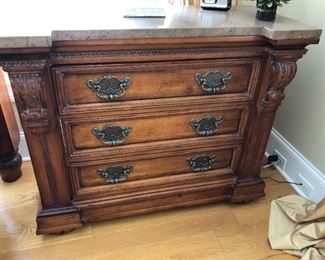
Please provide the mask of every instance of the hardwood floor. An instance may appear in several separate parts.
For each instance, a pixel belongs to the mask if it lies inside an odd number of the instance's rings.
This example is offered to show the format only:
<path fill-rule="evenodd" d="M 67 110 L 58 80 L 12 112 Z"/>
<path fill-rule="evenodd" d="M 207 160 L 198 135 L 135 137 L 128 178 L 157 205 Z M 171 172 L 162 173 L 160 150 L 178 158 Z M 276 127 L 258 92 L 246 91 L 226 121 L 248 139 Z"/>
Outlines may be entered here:
<path fill-rule="evenodd" d="M 64 235 L 50 236 L 35 236 L 35 217 L 38 200 L 37 190 L 32 168 L 30 163 L 24 163 L 22 169 L 24 176 L 14 183 L 6 183 L 0 182 L 0 259 L 47 259 L 114 259 L 136 259 L 171 259 L 175 260 L 206 259 L 220 260 L 237 259 L 251 260 L 260 259 L 299 259 L 288 255 L 281 251 L 271 250 L 267 240 L 267 232 L 270 201 L 278 197 L 294 193 L 293 189 L 287 184 L 280 184 L 266 179 L 266 197 L 245 205 L 238 205 L 223 203 L 181 209 L 85 225 L 83 228 Z M 265 170 L 261 176 L 271 176 L 276 179 L 282 179 L 276 171 Z"/>

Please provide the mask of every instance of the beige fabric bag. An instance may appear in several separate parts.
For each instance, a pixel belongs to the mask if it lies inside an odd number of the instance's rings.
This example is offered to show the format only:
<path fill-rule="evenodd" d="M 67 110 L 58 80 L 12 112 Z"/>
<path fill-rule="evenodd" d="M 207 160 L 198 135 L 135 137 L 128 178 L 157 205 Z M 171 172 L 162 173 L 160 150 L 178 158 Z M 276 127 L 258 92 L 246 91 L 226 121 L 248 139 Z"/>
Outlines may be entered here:
<path fill-rule="evenodd" d="M 268 236 L 272 249 L 281 249 L 290 254 L 302 257 L 303 260 L 325 260 L 325 198 L 317 205 L 297 195 L 290 195 L 272 201 L 271 206 L 269 224 L 269 232 Z"/>

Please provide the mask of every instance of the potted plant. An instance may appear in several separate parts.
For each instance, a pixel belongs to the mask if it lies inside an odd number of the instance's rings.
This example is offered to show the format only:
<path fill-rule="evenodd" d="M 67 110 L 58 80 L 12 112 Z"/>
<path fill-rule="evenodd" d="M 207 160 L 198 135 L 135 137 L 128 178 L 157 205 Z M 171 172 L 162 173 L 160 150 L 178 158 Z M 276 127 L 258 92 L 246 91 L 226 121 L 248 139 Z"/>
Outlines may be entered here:
<path fill-rule="evenodd" d="M 257 5 L 258 11 L 257 9 L 256 17 L 258 20 L 269 21 L 274 21 L 276 16 L 277 7 L 279 7 L 283 5 L 283 4 L 287 4 L 290 0 L 256 0 L 257 2 L 256 7 Z M 251 0 L 253 1 L 255 0 Z"/>

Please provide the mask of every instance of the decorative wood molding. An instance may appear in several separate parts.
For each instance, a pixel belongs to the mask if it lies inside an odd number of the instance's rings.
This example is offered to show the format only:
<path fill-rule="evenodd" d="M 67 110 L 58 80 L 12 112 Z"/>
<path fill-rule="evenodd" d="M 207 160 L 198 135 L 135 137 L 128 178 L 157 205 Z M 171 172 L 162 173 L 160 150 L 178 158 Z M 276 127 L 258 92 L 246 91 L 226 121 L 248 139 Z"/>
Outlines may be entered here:
<path fill-rule="evenodd" d="M 200 54 L 219 53 L 223 54 L 225 53 L 248 52 L 257 53 L 261 53 L 265 51 L 265 47 L 232 47 L 228 48 L 221 47 L 217 48 L 192 48 L 158 49 L 148 49 L 126 50 L 120 50 L 98 51 L 91 51 L 69 52 L 65 52 L 51 53 L 50 58 L 54 60 L 81 58 L 109 57 L 120 56 L 150 56 L 169 55 L 192 54 Z"/>
<path fill-rule="evenodd" d="M 24 127 L 42 126 L 49 127 L 49 119 L 44 90 L 44 85 L 45 71 L 47 60 L 45 59 L 28 59 L 23 57 L 8 59 L 4 59 L 0 60 L 0 65 L 9 75 L 10 81 L 14 94 L 17 107 L 20 114 L 21 122 Z"/>
<path fill-rule="evenodd" d="M 46 135 L 44 134 L 42 134 L 38 136 L 38 140 L 40 144 L 42 151 L 43 160 L 45 161 L 45 165 L 50 189 L 54 203 L 59 204 L 59 196 L 57 187 L 55 179 L 55 175 L 53 170 L 53 166 L 51 160 L 50 153 L 47 140 L 46 139 Z"/>
<path fill-rule="evenodd" d="M 0 63 L 8 73 L 23 128 L 27 139 L 35 174 L 40 191 L 42 207 L 42 212 L 50 208 L 59 208 L 71 205 L 70 198 L 70 190 L 68 177 L 65 174 L 65 169 L 63 155 L 63 151 L 59 141 L 60 138 L 57 119 L 53 113 L 53 110 L 47 109 L 53 107 L 55 99 L 51 91 L 51 85 L 50 76 L 47 69 L 47 60 L 32 56 L 21 55 L 12 57 L 10 60 L 0 56 Z M 37 222 L 42 223 L 44 220 L 41 213 Z"/>
<path fill-rule="evenodd" d="M 0 60 L 0 66 L 2 66 L 4 70 L 9 72 L 14 71 L 18 71 L 16 70 L 23 71 L 33 70 L 31 71 L 39 70 L 43 70 L 46 65 L 47 61 L 46 59 L 25 60 L 23 60 L 15 59 L 13 60 Z"/>
<path fill-rule="evenodd" d="M 71 206 L 62 207 L 46 209 L 42 208 L 38 215 L 37 219 L 36 219 L 38 227 L 35 234 L 55 234 L 69 232 L 75 229 L 79 228 L 83 226 L 80 216 L 79 211 L 76 206 L 73 205 Z M 58 223 L 55 225 L 53 225 L 53 222 Z"/>
<path fill-rule="evenodd" d="M 234 203 L 247 203 L 258 198 L 266 196 L 265 195 L 264 191 L 265 187 L 265 184 L 261 179 L 257 178 L 247 178 L 249 179 L 239 180 L 236 181 L 236 185 L 231 198 L 231 202 Z"/>
<path fill-rule="evenodd" d="M 267 52 L 270 56 L 270 63 L 271 61 L 270 71 L 269 86 L 266 91 L 265 95 L 262 102 L 262 107 L 272 107 L 276 108 L 281 105 L 282 101 L 285 97 L 284 90 L 294 78 L 296 74 L 297 70 L 297 60 L 301 58 L 307 51 L 306 49 L 284 50 L 278 50 L 267 48 Z"/>
<path fill-rule="evenodd" d="M 11 74 L 10 77 L 11 83 L 14 87 L 14 90 L 16 98 L 16 102 L 20 109 L 20 114 L 23 125 L 29 126 L 38 125 L 43 125 L 48 126 L 49 124 L 48 112 L 43 92 L 42 91 L 42 86 L 43 82 L 41 73 L 26 73 L 22 74 Z"/>
<path fill-rule="evenodd" d="M 271 69 L 271 82 L 270 86 L 266 92 L 263 101 L 263 106 L 274 106 L 276 107 L 280 105 L 282 101 L 285 97 L 284 91 L 286 86 L 292 81 L 296 74 L 297 66 L 295 61 L 286 61 L 282 62 L 280 61 L 272 60 Z"/>

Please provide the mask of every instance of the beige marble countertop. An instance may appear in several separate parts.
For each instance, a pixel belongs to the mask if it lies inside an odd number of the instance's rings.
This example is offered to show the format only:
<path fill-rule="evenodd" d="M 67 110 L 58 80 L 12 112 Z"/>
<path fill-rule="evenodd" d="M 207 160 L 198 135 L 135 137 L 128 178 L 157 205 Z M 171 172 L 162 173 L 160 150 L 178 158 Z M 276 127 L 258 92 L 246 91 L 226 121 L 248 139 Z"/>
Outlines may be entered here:
<path fill-rule="evenodd" d="M 22 23 L 10 23 L 10 7 L 0 19 L 9 23 L 7 27 L 3 21 L 0 30 L 0 48 L 50 47 L 54 41 L 78 40 L 105 39 L 159 38 L 180 37 L 228 36 L 264 36 L 272 40 L 291 39 L 300 39 L 319 38 L 322 30 L 306 25 L 294 20 L 278 15 L 275 22 L 262 22 L 255 19 L 256 8 L 249 6 L 242 6 L 234 7 L 228 12 L 204 10 L 199 7 L 190 6 L 178 7 L 173 6 L 166 9 L 166 18 L 123 18 L 123 9 L 99 7 L 103 1 L 91 0 L 92 5 L 81 3 L 80 5 L 67 0 L 65 5 L 56 5 L 49 7 L 47 12 L 42 12 L 42 7 L 35 8 L 33 12 L 23 12 L 25 1 L 21 2 L 21 16 L 14 14 Z"/>

